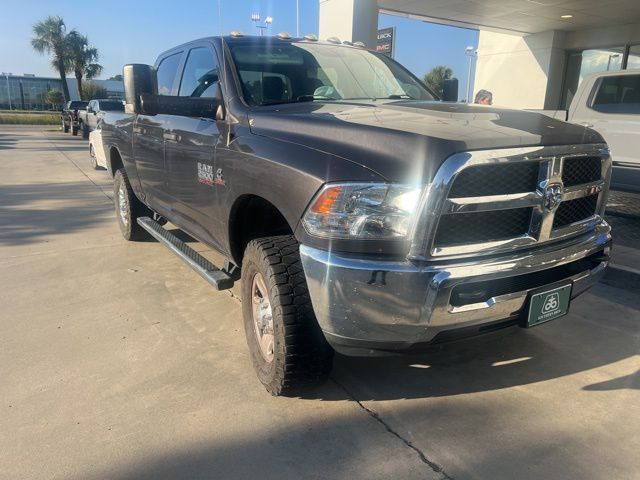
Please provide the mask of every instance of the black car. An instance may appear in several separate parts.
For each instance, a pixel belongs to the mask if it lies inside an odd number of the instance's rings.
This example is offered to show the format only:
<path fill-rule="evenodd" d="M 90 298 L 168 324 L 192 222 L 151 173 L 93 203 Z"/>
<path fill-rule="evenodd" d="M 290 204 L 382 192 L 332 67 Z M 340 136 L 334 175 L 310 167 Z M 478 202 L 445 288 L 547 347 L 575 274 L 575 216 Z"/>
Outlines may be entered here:
<path fill-rule="evenodd" d="M 244 326 L 251 355 L 258 377 L 271 394 L 289 394 L 328 377 L 334 349 L 350 356 L 408 352 L 430 345 L 517 326 L 529 328 L 566 314 L 572 300 L 592 285 L 607 267 L 611 242 L 610 227 L 603 219 L 611 168 L 609 150 L 598 132 L 535 113 L 439 101 L 414 75 L 390 58 L 359 46 L 287 37 L 245 37 L 238 34 L 222 38 L 203 38 L 161 53 L 154 67 L 128 64 L 124 69 L 126 112 L 106 114 L 101 127 L 109 171 L 114 177 L 114 201 L 121 232 L 130 241 L 152 234 L 219 290 L 229 288 L 240 278 Z M 225 265 L 217 267 L 161 226 L 167 220 L 224 255 Z"/>

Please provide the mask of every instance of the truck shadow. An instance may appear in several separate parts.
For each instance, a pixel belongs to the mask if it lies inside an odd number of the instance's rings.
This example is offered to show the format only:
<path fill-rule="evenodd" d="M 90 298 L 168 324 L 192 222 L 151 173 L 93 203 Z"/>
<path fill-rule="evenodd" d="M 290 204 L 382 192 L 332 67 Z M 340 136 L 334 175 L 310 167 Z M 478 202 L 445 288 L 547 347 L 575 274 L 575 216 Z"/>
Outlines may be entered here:
<path fill-rule="evenodd" d="M 0 245 L 21 245 L 37 242 L 52 235 L 67 234 L 86 229 L 105 221 L 107 217 L 114 215 L 111 201 L 99 192 L 93 184 L 86 182 L 68 182 L 66 183 L 39 183 L 8 185 L 0 185 Z"/>
<path fill-rule="evenodd" d="M 497 337 L 472 339 L 457 343 L 441 345 L 421 355 L 368 358 L 356 358 L 337 355 L 332 379 L 344 389 L 344 395 L 335 396 L 335 391 L 326 398 L 320 390 L 308 393 L 304 398 L 322 398 L 326 400 L 340 400 L 352 397 L 361 400 L 386 400 L 408 398 L 441 397 L 487 391 L 531 384 L 575 374 L 607 365 L 638 355 L 638 340 L 640 336 L 640 302 L 629 293 L 604 285 L 599 285 L 575 301 L 569 316 L 530 330 L 516 329 Z M 627 377 L 591 385 L 585 385 L 583 390 L 606 390 L 618 388 L 638 388 L 638 372 Z"/>

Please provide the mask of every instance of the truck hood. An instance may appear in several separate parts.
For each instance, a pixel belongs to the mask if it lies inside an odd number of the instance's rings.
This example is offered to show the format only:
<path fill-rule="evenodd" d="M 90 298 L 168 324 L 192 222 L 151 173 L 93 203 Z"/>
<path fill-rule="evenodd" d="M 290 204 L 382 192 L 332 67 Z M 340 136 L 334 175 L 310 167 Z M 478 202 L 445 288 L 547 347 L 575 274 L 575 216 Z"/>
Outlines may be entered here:
<path fill-rule="evenodd" d="M 557 120 L 538 113 L 452 103 L 407 101 L 379 101 L 370 103 L 316 102 L 287 104 L 256 108 L 249 113 L 249 122 L 252 133 L 302 145 L 341 157 L 375 171 L 390 182 L 429 182 L 446 158 L 457 152 L 515 147 L 528 147 L 593 143 L 605 143 L 597 132 L 587 128 Z"/>

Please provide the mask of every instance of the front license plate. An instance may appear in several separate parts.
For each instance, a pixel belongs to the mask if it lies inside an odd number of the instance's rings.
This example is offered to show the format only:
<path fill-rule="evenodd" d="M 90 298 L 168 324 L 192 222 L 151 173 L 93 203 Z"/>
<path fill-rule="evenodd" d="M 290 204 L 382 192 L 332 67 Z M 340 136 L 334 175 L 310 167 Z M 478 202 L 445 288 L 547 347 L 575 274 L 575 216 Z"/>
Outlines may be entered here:
<path fill-rule="evenodd" d="M 566 285 L 532 295 L 529 308 L 527 326 L 531 327 L 549 321 L 562 316 L 568 313 L 572 284 Z"/>

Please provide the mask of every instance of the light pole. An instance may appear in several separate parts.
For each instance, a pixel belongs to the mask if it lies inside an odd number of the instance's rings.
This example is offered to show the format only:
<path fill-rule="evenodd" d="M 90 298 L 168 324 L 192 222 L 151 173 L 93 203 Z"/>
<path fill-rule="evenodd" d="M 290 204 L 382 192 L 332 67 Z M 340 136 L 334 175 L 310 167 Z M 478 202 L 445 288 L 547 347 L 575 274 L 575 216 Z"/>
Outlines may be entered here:
<path fill-rule="evenodd" d="M 260 25 L 259 23 L 261 19 L 261 18 L 260 14 L 255 13 L 251 15 L 251 19 L 255 24 L 256 22 L 256 26 L 260 31 L 260 36 L 264 36 L 264 31 L 273 23 L 273 19 L 271 16 L 267 16 L 264 21 L 264 25 Z"/>
<path fill-rule="evenodd" d="M 470 90 L 471 84 L 471 79 L 470 81 L 471 76 L 472 60 L 473 56 L 477 53 L 473 46 L 467 46 L 465 50 L 465 54 L 467 55 L 468 59 L 468 67 L 467 88 L 467 92 L 466 96 L 467 104 L 471 104 L 471 88 Z"/>
<path fill-rule="evenodd" d="M 296 0 L 296 37 L 298 38 L 300 37 L 299 24 L 299 0 Z"/>
<path fill-rule="evenodd" d="M 9 75 L 12 75 L 12 73 L 10 73 L 2 72 L 2 75 L 4 75 L 6 79 L 7 88 L 7 92 L 9 104 L 9 110 L 12 110 L 12 106 L 10 88 L 9 79 Z"/>
<path fill-rule="evenodd" d="M 621 55 L 617 54 L 610 54 L 608 59 L 607 70 L 608 72 L 610 69 L 610 67 L 612 58 L 617 58 Z"/>

